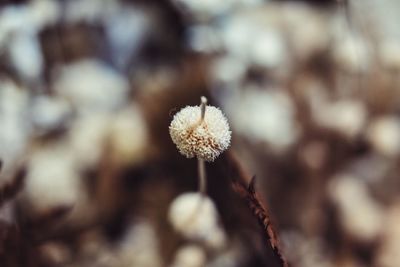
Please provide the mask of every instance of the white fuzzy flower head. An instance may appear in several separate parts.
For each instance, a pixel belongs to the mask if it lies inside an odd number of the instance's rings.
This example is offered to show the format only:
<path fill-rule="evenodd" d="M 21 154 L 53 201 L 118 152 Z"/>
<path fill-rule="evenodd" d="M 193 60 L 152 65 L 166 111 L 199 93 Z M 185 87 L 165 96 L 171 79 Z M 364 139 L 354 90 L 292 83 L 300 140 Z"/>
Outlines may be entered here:
<path fill-rule="evenodd" d="M 197 157 L 206 161 L 213 161 L 225 150 L 230 146 L 231 132 L 226 118 L 219 108 L 212 106 L 205 106 L 206 100 L 203 96 L 202 99 L 202 104 L 205 108 L 204 116 L 202 119 L 202 110 L 201 106 L 188 106 L 180 110 L 174 117 L 170 125 L 169 130 L 171 137 L 181 154 L 189 158 Z"/>

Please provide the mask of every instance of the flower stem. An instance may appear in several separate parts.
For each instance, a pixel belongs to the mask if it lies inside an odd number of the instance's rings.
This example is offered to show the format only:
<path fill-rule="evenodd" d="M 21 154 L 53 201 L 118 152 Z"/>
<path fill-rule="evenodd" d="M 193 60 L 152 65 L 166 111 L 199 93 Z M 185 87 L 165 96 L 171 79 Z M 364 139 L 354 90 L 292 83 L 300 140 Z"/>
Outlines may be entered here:
<path fill-rule="evenodd" d="M 200 103 L 201 111 L 201 121 L 203 121 L 205 116 L 205 114 L 207 103 L 207 98 L 203 96 L 201 98 L 201 105 Z"/>
<path fill-rule="evenodd" d="M 199 191 L 202 195 L 206 195 L 207 185 L 207 180 L 206 173 L 205 162 L 203 159 L 199 158 L 198 159 L 198 175 Z"/>
<path fill-rule="evenodd" d="M 206 174 L 205 161 L 204 159 L 198 158 L 198 169 L 199 189 L 200 193 L 204 195 L 206 194 L 207 182 Z M 207 102 L 207 98 L 203 96 L 201 96 L 201 102 L 200 106 L 201 110 L 201 118 L 200 122 L 203 122 L 204 120 L 206 110 Z"/>

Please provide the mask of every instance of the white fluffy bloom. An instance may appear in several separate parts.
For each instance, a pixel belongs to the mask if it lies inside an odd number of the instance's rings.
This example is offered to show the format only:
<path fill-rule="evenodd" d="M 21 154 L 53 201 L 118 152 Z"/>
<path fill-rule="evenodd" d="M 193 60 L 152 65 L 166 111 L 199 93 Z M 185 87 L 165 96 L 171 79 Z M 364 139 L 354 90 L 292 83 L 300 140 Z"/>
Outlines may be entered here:
<path fill-rule="evenodd" d="M 91 59 L 85 59 L 62 67 L 55 75 L 54 83 L 56 94 L 68 100 L 75 105 L 79 112 L 86 113 L 95 113 L 114 110 L 118 107 L 126 102 L 126 97 L 129 89 L 128 82 L 122 75 L 100 61 Z"/>
<path fill-rule="evenodd" d="M 177 113 L 174 117 L 169 128 L 170 134 L 173 141 L 176 145 L 179 151 L 188 158 L 197 157 L 209 161 L 213 161 L 225 150 L 230 146 L 231 132 L 226 118 L 219 108 L 208 106 L 206 108 L 204 120 L 201 120 L 201 110 L 200 106 L 187 106 Z"/>
<path fill-rule="evenodd" d="M 144 220 L 140 220 L 129 228 L 127 233 L 121 243 L 117 254 L 122 264 L 118 265 L 113 264 L 105 266 L 126 266 L 155 267 L 159 267 L 163 266 L 162 261 L 162 257 L 160 253 L 160 247 L 159 240 L 157 235 L 156 230 L 152 224 L 148 221 Z"/>
<path fill-rule="evenodd" d="M 121 111 L 114 116 L 109 128 L 109 143 L 112 155 L 116 161 L 122 164 L 131 164 L 143 160 L 146 156 L 146 151 L 149 147 L 148 132 L 147 126 L 140 111 L 137 107 L 133 106 Z M 136 138 L 132 138 L 133 135 Z"/>
<path fill-rule="evenodd" d="M 199 193 L 184 193 L 186 194 L 179 195 L 170 205 L 168 217 L 175 230 L 188 239 L 193 240 L 202 241 L 207 245 L 214 248 L 220 248 L 224 246 L 226 241 L 226 236 L 224 230 L 219 226 L 217 209 L 211 199 Z"/>
<path fill-rule="evenodd" d="M 33 214 L 45 212 L 50 209 L 62 206 L 77 206 L 81 193 L 81 188 L 80 179 L 72 153 L 69 153 L 67 146 L 61 145 L 53 145 L 55 146 L 42 147 L 32 154 L 28 163 L 28 174 L 25 188 L 22 194 L 24 201 L 30 208 Z"/>
<path fill-rule="evenodd" d="M 207 257 L 205 252 L 204 249 L 197 245 L 187 245 L 182 247 L 176 252 L 175 257 L 173 263 L 170 267 L 201 267 L 205 266 L 206 261 Z"/>
<path fill-rule="evenodd" d="M 400 121 L 396 117 L 392 116 L 385 116 L 376 119 L 372 121 L 367 129 L 366 134 L 367 139 L 375 150 L 379 153 L 386 156 L 390 157 L 394 157 L 400 155 Z"/>
<path fill-rule="evenodd" d="M 340 220 L 345 231 L 353 237 L 360 241 L 369 242 L 375 240 L 380 235 L 383 228 L 383 215 L 382 208 L 374 199 L 368 191 L 368 186 L 358 178 L 350 174 L 339 174 L 332 179 L 328 188 L 331 199 L 337 206 L 339 212 Z"/>
<path fill-rule="evenodd" d="M 272 88 L 268 90 L 258 90 L 259 88 L 250 86 L 242 93 L 233 95 L 226 106 L 227 113 L 232 115 L 232 124 L 235 128 L 237 132 L 253 142 L 258 142 L 268 145 L 274 152 L 279 153 L 286 151 L 291 145 L 295 144 L 301 133 L 299 126 L 296 122 L 294 105 L 288 95 L 282 90 Z"/>

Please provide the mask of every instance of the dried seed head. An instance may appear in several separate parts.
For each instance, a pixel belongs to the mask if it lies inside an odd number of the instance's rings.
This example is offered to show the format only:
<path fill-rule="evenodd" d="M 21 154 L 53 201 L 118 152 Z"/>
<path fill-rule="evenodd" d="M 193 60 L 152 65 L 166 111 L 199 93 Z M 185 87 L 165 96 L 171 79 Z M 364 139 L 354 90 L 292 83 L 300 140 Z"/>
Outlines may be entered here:
<path fill-rule="evenodd" d="M 180 110 L 174 117 L 170 125 L 169 129 L 171 137 L 180 152 L 188 158 L 197 157 L 209 161 L 213 161 L 225 150 L 230 146 L 231 132 L 226 118 L 219 108 L 211 106 L 205 106 L 205 99 L 203 96 L 202 100 L 202 104 L 205 109 L 204 118 L 202 118 L 202 110 L 201 106 L 188 106 Z"/>

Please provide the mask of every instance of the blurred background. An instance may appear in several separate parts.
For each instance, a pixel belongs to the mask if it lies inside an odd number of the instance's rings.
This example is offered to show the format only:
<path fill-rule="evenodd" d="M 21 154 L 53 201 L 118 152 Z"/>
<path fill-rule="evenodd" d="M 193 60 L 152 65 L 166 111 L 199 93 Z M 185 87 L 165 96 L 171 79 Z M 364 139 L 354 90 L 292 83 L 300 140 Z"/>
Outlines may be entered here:
<path fill-rule="evenodd" d="M 1 0 L 0 5 L 0 157 L 2 168 L 0 175 L 0 266 L 131 267 L 206 267 L 280 266 L 265 239 L 265 233 L 246 203 L 232 188 L 232 181 L 240 176 L 247 183 L 254 174 L 257 178 L 256 189 L 268 208 L 284 254 L 291 266 L 298 267 L 400 267 L 400 180 L 399 176 L 400 134 L 400 25 L 400 0 L 328 0 L 322 1 L 214 0 Z M 185 237 L 174 228 L 168 218 L 169 204 L 182 193 L 197 191 L 197 168 L 195 159 L 187 159 L 178 153 L 169 136 L 168 127 L 174 114 L 187 105 L 198 105 L 200 95 L 206 95 L 212 105 L 220 107 L 228 118 L 233 134 L 231 149 L 214 162 L 207 164 L 209 196 L 217 208 L 215 216 L 221 238 L 211 243 Z M 247 175 L 238 174 L 239 165 Z"/>

